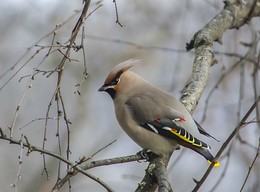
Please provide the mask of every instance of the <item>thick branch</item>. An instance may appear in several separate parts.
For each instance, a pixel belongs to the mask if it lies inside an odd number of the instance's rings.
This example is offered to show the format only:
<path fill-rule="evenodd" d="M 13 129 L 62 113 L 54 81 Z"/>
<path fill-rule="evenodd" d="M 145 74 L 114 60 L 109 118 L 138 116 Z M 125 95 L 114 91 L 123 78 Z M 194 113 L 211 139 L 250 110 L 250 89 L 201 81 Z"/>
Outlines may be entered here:
<path fill-rule="evenodd" d="M 202 45 L 209 45 L 213 43 L 215 41 L 219 41 L 217 42 L 222 43 L 221 39 L 223 35 L 223 34 L 226 30 L 235 28 L 237 29 L 245 24 L 249 21 L 250 21 L 252 17 L 256 16 L 260 16 L 260 4 L 259 0 L 245 0 L 247 1 L 227 0 L 229 1 L 225 1 L 225 5 L 224 9 L 199 31 L 195 34 L 192 40 L 187 45 L 186 49 L 189 50 L 196 48 Z"/>
<path fill-rule="evenodd" d="M 217 40 L 221 43 L 221 38 L 227 29 L 237 28 L 243 25 L 249 21 L 252 17 L 260 15 L 260 4 L 258 0 L 240 1 L 230 0 L 225 2 L 226 4 L 223 10 L 204 27 L 200 31 L 196 33 L 191 41 L 187 46 L 187 50 L 195 48 L 195 58 L 193 64 L 192 76 L 184 89 L 180 100 L 191 114 L 197 105 L 207 83 L 209 75 L 210 67 L 218 61 L 214 58 L 213 49 L 213 42 Z M 150 174 L 147 170 L 145 176 L 142 181 L 139 185 L 136 191 L 155 191 L 158 185 L 158 180 L 161 184 L 158 172 L 165 174 L 167 165 L 170 158 L 170 154 L 168 157 L 163 157 L 156 159 L 155 165 Z M 152 161 L 148 166 L 148 170 L 153 164 Z M 165 162 L 163 164 L 159 162 Z M 156 176 L 156 179 L 153 177 Z"/>
<path fill-rule="evenodd" d="M 139 184 L 137 190 L 136 188 L 136 192 L 153 191 L 155 191 L 158 185 L 159 189 L 157 190 L 160 192 L 165 192 L 172 191 L 171 185 L 169 184 L 167 176 L 167 167 L 171 154 L 170 154 L 166 156 L 157 156 L 151 159 L 151 160 L 146 170 L 146 172 L 145 176 L 141 182 Z"/>
<path fill-rule="evenodd" d="M 260 16 L 260 5 L 259 1 L 254 0 L 244 1 L 236 1 L 230 0 L 226 1 L 226 5 L 223 10 L 208 23 L 208 24 L 195 34 L 193 38 L 189 44 L 187 44 L 187 50 L 195 48 L 195 57 L 193 66 L 192 77 L 183 91 L 181 101 L 190 112 L 193 112 L 201 96 L 208 79 L 209 75 L 210 66 L 216 63 L 213 52 L 213 42 L 217 40 L 218 42 L 222 43 L 221 39 L 224 33 L 228 29 L 237 28 L 245 24 L 254 16 Z"/>

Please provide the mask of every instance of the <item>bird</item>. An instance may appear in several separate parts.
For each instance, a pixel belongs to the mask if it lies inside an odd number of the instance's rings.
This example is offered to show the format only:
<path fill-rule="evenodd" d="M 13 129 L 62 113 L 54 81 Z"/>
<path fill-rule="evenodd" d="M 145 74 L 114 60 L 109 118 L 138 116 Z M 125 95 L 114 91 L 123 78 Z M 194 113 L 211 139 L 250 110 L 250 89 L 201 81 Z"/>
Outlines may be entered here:
<path fill-rule="evenodd" d="M 188 148 L 202 155 L 210 164 L 213 163 L 215 167 L 221 166 L 219 162 L 215 161 L 213 156 L 210 152 L 210 146 L 201 140 L 201 135 L 207 136 L 217 140 L 203 129 L 192 117 L 183 104 L 172 95 L 152 85 L 140 76 L 129 69 L 142 61 L 134 59 L 130 59 L 115 66 L 109 73 L 103 85 L 97 90 L 107 92 L 113 100 L 115 113 L 118 122 L 121 127 L 132 140 L 145 150 L 149 150 L 157 155 L 161 155 L 170 154 L 181 146 Z"/>

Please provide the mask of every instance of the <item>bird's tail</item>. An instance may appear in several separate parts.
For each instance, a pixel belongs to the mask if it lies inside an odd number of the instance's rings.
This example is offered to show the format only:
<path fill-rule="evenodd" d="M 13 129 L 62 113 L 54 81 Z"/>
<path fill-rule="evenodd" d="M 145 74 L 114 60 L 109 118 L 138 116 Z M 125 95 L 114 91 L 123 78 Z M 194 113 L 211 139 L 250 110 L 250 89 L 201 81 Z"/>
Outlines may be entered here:
<path fill-rule="evenodd" d="M 193 147 L 192 149 L 206 158 L 209 163 L 212 164 L 212 163 L 214 159 L 213 155 L 209 152 L 209 149 L 201 147 Z M 221 166 L 220 165 L 220 163 L 216 161 L 215 163 L 214 161 L 214 166 L 217 167 Z"/>

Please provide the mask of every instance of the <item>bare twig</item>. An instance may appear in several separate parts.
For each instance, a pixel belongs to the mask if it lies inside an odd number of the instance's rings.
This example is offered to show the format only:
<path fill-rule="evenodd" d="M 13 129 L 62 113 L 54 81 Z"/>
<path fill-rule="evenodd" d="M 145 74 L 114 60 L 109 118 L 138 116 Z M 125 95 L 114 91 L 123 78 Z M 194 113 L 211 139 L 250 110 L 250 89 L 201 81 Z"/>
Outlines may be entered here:
<path fill-rule="evenodd" d="M 255 64 L 254 66 L 258 66 L 254 63 L 256 63 L 255 59 L 256 49 L 258 42 L 254 36 L 253 35 L 252 42 L 252 46 L 249 47 L 247 53 L 242 57 L 230 68 L 224 73 L 223 73 L 219 79 L 210 91 L 205 101 L 205 106 L 203 112 L 202 122 L 205 121 L 209 102 L 214 92 L 225 79 L 226 78 L 239 66 L 240 66 L 241 72 L 241 78 L 240 85 L 243 86 L 243 83 L 244 65 L 248 62 Z M 239 102 L 238 117 L 240 120 L 240 109 L 241 105 L 242 93 L 243 87 L 240 87 L 240 94 L 239 94 L 241 98 L 239 98 Z"/>
<path fill-rule="evenodd" d="M 118 11 L 117 4 L 116 0 L 113 0 L 114 5 L 115 5 L 116 18 L 116 22 L 120 27 L 124 27 L 123 26 L 120 22 L 119 20 L 119 16 Z"/>
<path fill-rule="evenodd" d="M 58 118 L 56 120 L 56 125 L 57 129 L 56 130 L 56 134 L 58 146 L 59 155 L 62 155 L 62 151 L 61 142 L 60 133 L 61 119 L 60 117 L 62 116 L 59 104 L 59 100 L 57 98 L 56 103 L 56 110 Z M 61 161 L 59 161 L 58 167 L 57 180 L 59 180 L 61 176 L 60 177 L 61 173 Z M 67 160 L 69 160 L 68 157 Z"/>
<path fill-rule="evenodd" d="M 74 14 L 68 18 L 68 19 L 61 23 L 56 25 L 55 29 L 48 33 L 42 37 L 36 42 L 34 43 L 29 47 L 28 47 L 26 52 L 6 71 L 0 76 L 0 80 L 6 75 L 10 72 L 15 69 L 15 68 L 25 57 L 31 50 L 31 49 L 43 40 L 53 34 L 57 30 L 62 27 L 77 15 L 79 11 L 75 11 L 75 14 Z M 11 80 L 12 80 L 15 75 L 29 62 L 27 61 L 23 66 L 19 68 L 19 70 L 14 73 L 11 77 L 0 89 L 0 90 Z M 41 49 L 36 51 L 36 54 L 38 54 L 38 53 Z"/>
<path fill-rule="evenodd" d="M 249 167 L 248 172 L 242 186 L 240 190 L 240 192 L 242 192 L 245 185 L 247 181 L 251 171 L 260 153 L 260 139 L 259 137 L 258 146 L 258 147 L 256 151 L 256 154 L 250 166 Z"/>
<path fill-rule="evenodd" d="M 85 29 L 83 25 L 82 30 L 81 43 L 80 47 L 81 45 L 83 56 L 83 67 L 84 65 L 83 77 L 81 81 L 75 85 L 77 88 L 77 89 L 74 93 L 74 94 L 77 93 L 80 95 L 81 93 L 80 94 L 80 89 L 83 83 L 85 82 L 88 77 L 88 73 L 87 64 L 86 58 L 84 45 L 85 33 L 84 34 L 85 30 L 83 29 Z"/>
<path fill-rule="evenodd" d="M 230 158 L 231 150 L 234 144 L 234 142 L 232 142 L 229 147 L 226 153 L 227 154 L 222 155 L 221 160 L 222 162 L 225 157 L 227 159 L 225 164 L 223 168 L 223 170 L 221 174 L 215 184 L 209 192 L 213 192 L 221 182 L 223 180 L 228 168 L 230 162 Z"/>
<path fill-rule="evenodd" d="M 260 95 L 258 98 L 250 108 L 248 111 L 236 127 L 223 144 L 217 154 L 215 158 L 216 159 L 218 159 L 222 153 L 226 148 L 228 145 L 236 135 L 245 121 L 246 121 L 249 116 L 253 111 L 257 105 L 260 100 Z M 196 182 L 196 185 L 192 192 L 194 192 L 198 191 L 201 186 L 207 178 L 211 171 L 213 167 L 213 164 L 211 164 L 203 176 L 200 180 L 201 181 Z"/>
<path fill-rule="evenodd" d="M 96 154 L 107 147 L 113 143 L 114 142 L 112 142 L 107 145 L 99 150 L 95 153 L 89 158 L 83 157 L 81 161 L 80 159 L 80 163 L 76 162 L 75 166 L 72 166 L 70 170 L 68 171 L 67 175 L 58 181 L 53 188 L 53 191 L 58 190 L 72 177 L 76 175 L 79 171 L 81 174 L 80 170 L 86 170 L 97 167 L 102 166 L 115 164 L 124 163 L 135 161 L 143 160 L 144 158 L 140 155 L 139 154 L 121 157 L 108 159 L 101 160 L 89 162 L 86 162 L 84 161 L 86 161 L 90 159 Z"/>
<path fill-rule="evenodd" d="M 39 147 L 34 146 L 30 144 L 28 138 L 25 136 L 24 135 L 25 142 L 20 140 L 17 140 L 13 138 L 7 137 L 6 133 L 5 135 L 2 129 L 0 127 L 0 139 L 8 141 L 12 144 L 21 145 L 21 142 L 23 142 L 23 147 L 26 147 L 28 149 L 27 154 L 28 155 L 32 152 L 36 151 L 53 157 L 64 162 L 65 163 L 71 165 L 73 165 L 73 163 L 72 163 L 61 156 L 50 151 Z"/>
<path fill-rule="evenodd" d="M 163 51 L 168 52 L 172 52 L 183 53 L 187 54 L 188 53 L 185 49 L 169 48 L 154 46 L 149 46 L 143 45 L 133 42 L 120 39 L 112 38 L 103 37 L 92 35 L 86 35 L 86 38 L 99 41 L 114 43 L 121 44 L 134 47 L 138 49 L 153 50 Z"/>
<path fill-rule="evenodd" d="M 238 67 L 241 61 L 236 62 L 231 68 L 229 68 L 225 73 L 224 72 L 221 76 L 210 91 L 205 101 L 205 107 L 204 105 L 202 120 L 200 121 L 204 122 L 206 119 L 207 112 L 208 108 L 209 102 L 214 92 L 218 87 L 225 79 L 226 78 Z"/>
<path fill-rule="evenodd" d="M 113 191 L 111 188 L 100 179 L 89 173 L 88 173 L 79 166 L 75 166 L 72 162 L 61 156 L 48 150 L 34 146 L 30 144 L 28 138 L 24 136 L 25 142 L 21 140 L 17 140 L 6 136 L 1 128 L 0 129 L 0 139 L 9 141 L 11 143 L 9 144 L 14 144 L 22 146 L 27 148 L 28 150 L 27 155 L 28 155 L 32 152 L 36 151 L 41 153 L 47 155 L 51 156 L 71 166 L 72 168 L 71 172 L 67 174 L 68 179 L 64 179 L 65 183 L 60 182 L 59 184 L 63 183 L 61 184 L 63 185 L 59 186 L 56 184 L 54 189 L 52 190 L 54 191 L 58 191 L 69 179 L 74 172 L 76 173 L 80 173 L 92 179 L 97 182 L 101 185 L 108 191 Z M 132 161 L 141 160 L 144 158 L 139 155 L 135 155 L 131 156 L 128 156 L 119 158 L 115 158 L 115 163 L 111 160 L 109 159 L 100 161 L 104 163 L 104 165 L 108 165 L 107 161 L 108 162 L 112 163 L 110 164 L 129 162 Z M 98 166 L 103 166 L 97 161 Z M 94 166 L 89 167 L 92 168 L 96 166 Z"/>
<path fill-rule="evenodd" d="M 18 158 L 19 160 L 18 164 L 19 163 L 18 169 L 15 181 L 12 185 L 11 183 L 11 187 L 13 187 L 15 192 L 17 192 L 17 188 L 18 180 L 22 179 L 21 178 L 21 171 L 23 159 L 23 150 L 24 148 L 22 140 L 23 140 L 23 136 L 22 134 L 20 141 L 19 140 L 20 144 L 20 154 Z"/>
<path fill-rule="evenodd" d="M 13 133 L 17 118 L 18 114 L 20 110 L 20 108 L 25 97 L 25 96 L 31 87 L 30 85 L 28 86 L 27 86 L 20 100 L 18 105 L 17 105 L 16 109 L 12 122 L 11 126 L 9 127 L 10 131 L 10 135 L 11 139 L 13 137 Z"/>
<path fill-rule="evenodd" d="M 44 118 L 37 118 L 32 120 L 19 128 L 19 130 L 23 129 L 33 123 L 37 121 L 46 120 L 45 116 Z M 59 117 L 51 117 L 47 119 L 51 119 L 54 120 L 58 118 Z"/>

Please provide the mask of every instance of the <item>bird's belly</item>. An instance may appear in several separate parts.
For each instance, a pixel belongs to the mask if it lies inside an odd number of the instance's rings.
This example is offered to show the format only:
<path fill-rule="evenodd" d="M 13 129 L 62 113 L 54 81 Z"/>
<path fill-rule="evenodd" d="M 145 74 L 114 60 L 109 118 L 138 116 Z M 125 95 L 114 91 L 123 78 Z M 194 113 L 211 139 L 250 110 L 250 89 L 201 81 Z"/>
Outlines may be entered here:
<path fill-rule="evenodd" d="M 149 149 L 156 154 L 161 155 L 167 153 L 173 152 L 178 146 L 178 145 L 174 140 L 166 138 L 144 128 L 138 125 L 137 123 L 132 117 L 127 108 L 119 108 L 116 104 L 115 106 L 115 113 L 118 121 L 121 127 L 134 142 L 144 149 Z"/>
<path fill-rule="evenodd" d="M 139 126 L 138 125 L 137 132 L 139 132 L 138 137 L 136 137 L 136 139 L 131 137 L 130 135 L 131 133 L 129 135 L 136 143 L 144 149 L 149 149 L 156 154 L 161 155 L 163 154 L 172 152 L 178 145 L 177 144 L 175 141 L 164 137 L 145 129 Z"/>
<path fill-rule="evenodd" d="M 156 154 L 160 155 L 172 152 L 174 150 L 175 150 L 178 145 L 177 144 L 174 140 L 169 139 L 159 135 L 144 128 L 133 123 L 131 123 L 130 127 L 129 125 L 122 123 L 119 122 L 122 128 L 134 142 L 144 149 L 149 149 Z"/>

